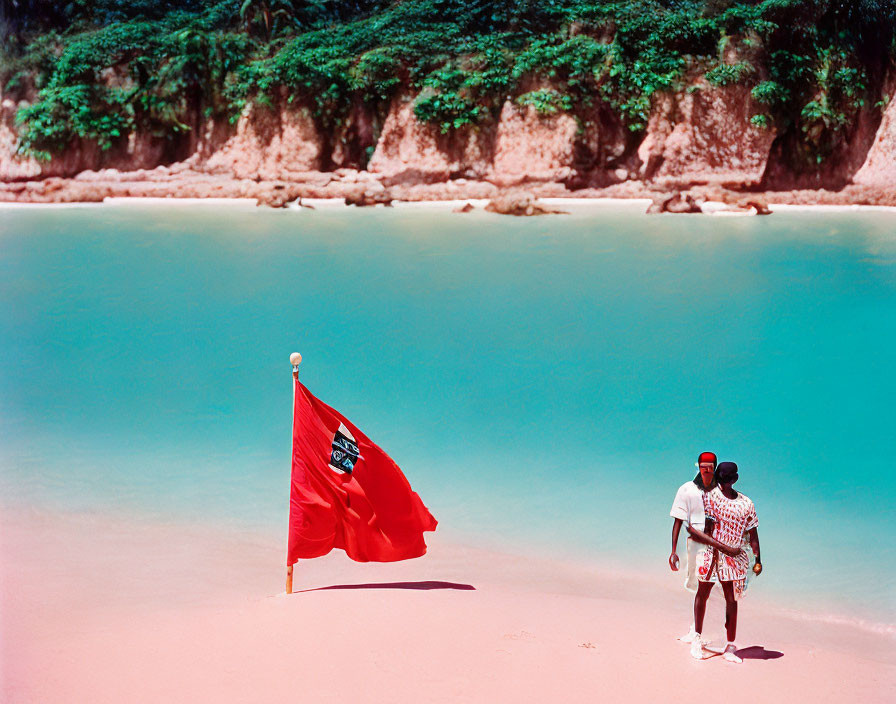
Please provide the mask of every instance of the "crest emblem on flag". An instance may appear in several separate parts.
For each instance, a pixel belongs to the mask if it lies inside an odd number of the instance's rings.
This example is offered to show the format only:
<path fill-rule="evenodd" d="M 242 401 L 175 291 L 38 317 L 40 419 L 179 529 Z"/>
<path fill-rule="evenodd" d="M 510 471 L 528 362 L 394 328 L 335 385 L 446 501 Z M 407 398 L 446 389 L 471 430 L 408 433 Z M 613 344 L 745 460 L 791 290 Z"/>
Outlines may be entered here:
<path fill-rule="evenodd" d="M 335 432 L 331 448 L 330 466 L 336 471 L 350 475 L 355 465 L 360 458 L 359 448 L 354 438 L 349 430 L 344 424 L 340 423 L 339 429 Z"/>

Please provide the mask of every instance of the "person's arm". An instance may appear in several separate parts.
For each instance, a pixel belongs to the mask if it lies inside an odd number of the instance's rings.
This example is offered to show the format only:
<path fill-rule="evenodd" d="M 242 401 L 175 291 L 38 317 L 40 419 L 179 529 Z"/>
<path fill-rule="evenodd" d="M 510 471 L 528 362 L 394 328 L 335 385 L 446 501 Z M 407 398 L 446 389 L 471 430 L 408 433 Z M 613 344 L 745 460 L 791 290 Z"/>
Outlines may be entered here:
<path fill-rule="evenodd" d="M 689 525 L 687 531 L 693 540 L 706 544 L 710 544 L 709 542 L 712 538 L 714 532 L 715 522 L 713 518 L 709 516 L 706 516 L 704 525 L 706 530 L 702 531 Z"/>
<path fill-rule="evenodd" d="M 743 551 L 741 547 L 730 547 L 720 542 L 706 533 L 697 529 L 692 526 L 688 526 L 687 530 L 692 539 L 710 546 L 719 550 L 725 554 L 734 557 Z M 712 533 L 712 523 L 709 519 L 707 523 L 710 527 L 708 532 Z"/>
<path fill-rule="evenodd" d="M 679 559 L 677 555 L 677 544 L 681 526 L 683 522 L 681 518 L 675 518 L 673 523 L 672 532 L 672 550 L 668 560 L 670 568 L 674 571 L 677 571 L 679 567 Z"/>
<path fill-rule="evenodd" d="M 748 531 L 750 545 L 755 557 L 755 563 L 753 568 L 754 574 L 759 575 L 762 571 L 762 566 L 760 556 L 760 547 L 758 535 L 758 528 L 753 528 Z"/>
<path fill-rule="evenodd" d="M 679 562 L 677 554 L 677 544 L 681 526 L 683 522 L 689 515 L 686 489 L 687 485 L 683 485 L 677 491 L 670 511 L 670 515 L 674 520 L 672 530 L 672 549 L 668 561 L 671 570 L 677 571 Z"/>

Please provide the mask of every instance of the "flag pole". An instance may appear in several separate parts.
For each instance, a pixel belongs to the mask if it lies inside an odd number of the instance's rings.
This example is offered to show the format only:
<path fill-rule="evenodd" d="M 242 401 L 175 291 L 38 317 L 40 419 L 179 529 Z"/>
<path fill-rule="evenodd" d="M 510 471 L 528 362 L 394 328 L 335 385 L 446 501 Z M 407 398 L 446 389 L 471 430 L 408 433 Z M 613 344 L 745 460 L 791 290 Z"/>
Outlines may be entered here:
<path fill-rule="evenodd" d="M 294 382 L 293 386 L 294 392 L 293 427 L 293 439 L 295 436 L 295 397 L 296 383 L 298 379 L 299 368 L 302 358 L 301 353 L 295 352 L 290 355 L 290 362 L 292 366 L 292 371 Z M 291 594 L 293 585 L 293 565 L 287 565 L 286 590 L 286 594 Z"/>

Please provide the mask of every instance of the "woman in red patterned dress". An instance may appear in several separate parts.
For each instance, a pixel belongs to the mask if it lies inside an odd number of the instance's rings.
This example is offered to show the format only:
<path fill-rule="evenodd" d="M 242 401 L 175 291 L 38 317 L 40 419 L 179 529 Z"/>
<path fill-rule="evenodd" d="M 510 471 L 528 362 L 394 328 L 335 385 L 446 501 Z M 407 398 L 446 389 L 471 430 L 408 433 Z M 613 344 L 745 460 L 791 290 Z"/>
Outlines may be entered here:
<path fill-rule="evenodd" d="M 706 533 L 687 527 L 694 540 L 708 544 L 697 564 L 697 572 L 699 584 L 694 606 L 696 636 L 692 643 L 691 654 L 698 659 L 703 659 L 705 642 L 701 634 L 707 600 L 717 577 L 721 584 L 726 603 L 726 621 L 727 644 L 722 655 L 726 660 L 737 663 L 743 662 L 736 654 L 735 640 L 737 620 L 737 600 L 743 593 L 746 576 L 749 569 L 749 558 L 742 549 L 734 556 L 723 553 L 723 548 L 735 548 L 741 545 L 745 532 L 749 537 L 749 542 L 756 559 L 753 569 L 757 575 L 761 572 L 760 549 L 757 529 L 758 521 L 754 504 L 749 498 L 733 489 L 733 485 L 738 479 L 737 465 L 732 462 L 721 462 L 716 469 L 717 487 L 703 496 L 706 519 Z"/>

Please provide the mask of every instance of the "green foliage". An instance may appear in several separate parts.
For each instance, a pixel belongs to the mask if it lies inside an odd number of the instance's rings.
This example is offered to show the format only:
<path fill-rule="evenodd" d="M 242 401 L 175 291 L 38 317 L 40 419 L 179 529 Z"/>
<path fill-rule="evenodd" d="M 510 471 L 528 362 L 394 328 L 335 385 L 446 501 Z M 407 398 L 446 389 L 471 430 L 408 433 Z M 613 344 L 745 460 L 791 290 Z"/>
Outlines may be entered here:
<path fill-rule="evenodd" d="M 603 98 L 618 112 L 633 131 L 641 130 L 646 127 L 653 95 L 656 91 L 670 90 L 676 87 L 685 67 L 684 57 L 667 56 L 649 50 L 644 53 L 643 57 L 628 63 L 619 54 L 615 55 L 607 73 L 607 81 L 601 84 L 600 91 Z"/>
<path fill-rule="evenodd" d="M 769 129 L 772 125 L 772 121 L 770 117 L 765 114 L 759 113 L 753 115 L 750 120 L 751 124 L 762 129 Z"/>
<path fill-rule="evenodd" d="M 481 40 L 475 47 L 476 51 L 463 60 L 451 62 L 429 74 L 422 83 L 423 91 L 415 103 L 415 114 L 420 120 L 438 123 L 443 133 L 470 124 L 474 124 L 495 116 L 499 112 L 504 100 L 510 96 L 516 82 L 512 74 L 513 54 L 505 48 L 504 37 L 499 35 Z"/>
<path fill-rule="evenodd" d="M 95 85 L 78 85 L 48 88 L 41 92 L 44 99 L 20 111 L 16 119 L 26 127 L 21 136 L 23 150 L 45 160 L 49 159 L 52 151 L 58 151 L 67 146 L 73 137 L 96 141 L 102 150 L 108 149 L 133 128 L 133 113 L 128 108 L 126 97 L 120 89 L 103 89 Z"/>
<path fill-rule="evenodd" d="M 867 78 L 863 70 L 848 65 L 848 56 L 842 51 L 823 50 L 817 58 L 813 72 L 816 91 L 811 100 L 804 104 L 800 112 L 798 124 L 804 136 L 804 142 L 811 146 L 816 160 L 820 161 L 835 148 L 841 133 L 851 124 L 857 110 L 864 105 Z"/>
<path fill-rule="evenodd" d="M 781 84 L 772 80 L 768 80 L 759 83 L 751 91 L 752 97 L 758 102 L 771 106 L 780 105 L 787 101 L 789 97 L 789 91 Z"/>
<path fill-rule="evenodd" d="M 134 128 L 171 136 L 190 128 L 198 113 L 212 114 L 227 108 L 226 91 L 228 78 L 243 64 L 257 45 L 245 34 L 226 31 L 234 3 L 219 3 L 198 14 L 172 12 L 159 21 L 134 20 L 65 35 L 50 33 L 29 44 L 29 51 L 19 56 L 18 71 L 5 81 L 5 91 L 15 87 L 22 73 L 30 70 L 40 91 L 34 104 L 19 112 L 20 151 L 45 157 L 50 152 L 63 150 L 74 138 L 94 140 L 105 150 Z"/>
<path fill-rule="evenodd" d="M 755 75 L 756 68 L 749 62 L 739 62 L 732 64 L 720 64 L 708 71 L 705 75 L 708 82 L 714 85 L 722 86 L 741 83 Z"/>
<path fill-rule="evenodd" d="M 519 86 L 528 79 L 552 85 L 555 89 L 531 91 L 520 98 L 521 102 L 534 104 L 540 112 L 584 110 L 592 106 L 595 100 L 600 98 L 600 84 L 608 80 L 612 64 L 610 60 L 611 45 L 584 34 L 580 34 L 561 40 L 541 38 L 533 40 L 517 55 L 512 75 Z"/>
<path fill-rule="evenodd" d="M 551 115 L 561 112 L 569 112 L 572 108 L 572 100 L 570 96 L 561 93 L 555 90 L 537 90 L 525 93 L 516 98 L 517 105 L 526 106 L 533 106 L 538 114 L 545 115 Z"/>
<path fill-rule="evenodd" d="M 400 92 L 416 93 L 415 115 L 445 132 L 494 120 L 506 100 L 533 106 L 540 113 L 571 112 L 585 122 L 598 106 L 613 112 L 634 132 L 645 128 L 656 92 L 679 90 L 703 73 L 713 86 L 747 85 L 763 110 L 752 123 L 794 135 L 814 159 L 833 151 L 862 105 L 875 98 L 879 79 L 895 55 L 896 4 L 891 0 L 761 0 L 743 3 L 726 0 L 347 0 L 131 0 L 78 0 L 62 5 L 40 0 L 19 0 L 34 9 L 27 20 L 9 26 L 1 44 L 0 79 L 6 92 L 38 88 L 38 101 L 19 114 L 23 149 L 37 154 L 62 149 L 73 138 L 94 139 L 106 148 L 130 128 L 172 135 L 194 128 L 201 115 L 236 116 L 250 100 L 273 105 L 283 97 L 307 104 L 322 129 L 336 128 L 358 103 L 381 114 Z"/>

